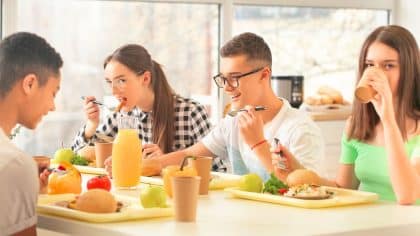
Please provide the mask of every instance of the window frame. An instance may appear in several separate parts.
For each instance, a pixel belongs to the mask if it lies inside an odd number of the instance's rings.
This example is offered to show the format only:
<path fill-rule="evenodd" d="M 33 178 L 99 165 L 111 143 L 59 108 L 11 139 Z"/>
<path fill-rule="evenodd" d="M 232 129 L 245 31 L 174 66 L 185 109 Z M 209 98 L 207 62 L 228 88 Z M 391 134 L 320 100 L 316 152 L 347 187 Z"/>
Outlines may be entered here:
<path fill-rule="evenodd" d="M 234 9 L 235 5 L 271 6 L 278 7 L 284 6 L 289 7 L 311 7 L 334 8 L 372 9 L 383 10 L 388 10 L 388 22 L 391 24 L 395 22 L 397 18 L 396 11 L 397 0 L 372 0 L 368 1 L 362 0 L 309 0 L 305 1 L 287 0 L 277 1 L 279 0 L 153 0 L 82 0 L 85 1 L 96 1 L 147 2 L 175 3 L 208 4 L 219 4 L 219 45 L 223 45 L 228 40 L 232 37 L 234 14 Z M 0 23 L 0 34 L 2 38 L 16 31 L 17 9 L 18 2 L 15 0 L 0 0 Z M 218 88 L 218 104 L 216 117 L 221 120 L 225 104 L 229 103 L 229 98 Z M 218 67 L 220 67 L 220 59 L 218 59 Z"/>

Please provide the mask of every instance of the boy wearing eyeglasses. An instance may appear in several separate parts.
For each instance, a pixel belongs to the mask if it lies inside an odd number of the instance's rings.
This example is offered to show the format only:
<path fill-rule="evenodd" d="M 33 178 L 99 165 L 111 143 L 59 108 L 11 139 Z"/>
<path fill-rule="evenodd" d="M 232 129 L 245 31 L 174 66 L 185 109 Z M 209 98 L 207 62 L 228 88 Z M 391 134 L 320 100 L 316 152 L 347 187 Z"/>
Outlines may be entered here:
<path fill-rule="evenodd" d="M 227 116 L 217 124 L 215 128 L 198 143 L 186 149 L 144 161 L 158 161 L 164 166 L 172 164 L 179 164 L 185 156 L 216 156 L 224 158 L 230 165 L 229 170 L 235 174 L 241 175 L 249 173 L 256 173 L 265 180 L 269 179 L 269 175 L 274 169 L 270 149 L 274 138 L 278 139 L 283 146 L 277 147 L 283 149 L 285 154 L 292 153 L 299 161 L 305 167 L 319 172 L 320 161 L 323 156 L 324 145 L 320 130 L 305 113 L 291 107 L 287 100 L 277 97 L 270 86 L 272 60 L 270 48 L 262 38 L 252 33 L 243 33 L 233 38 L 221 48 L 221 72 L 213 78 L 219 88 L 222 88 L 231 99 L 231 105 L 234 110 L 242 109 L 246 110 L 238 113 L 235 117 Z M 266 110 L 255 111 L 256 106 L 264 106 Z M 283 179 L 288 175 L 286 170 Z"/>

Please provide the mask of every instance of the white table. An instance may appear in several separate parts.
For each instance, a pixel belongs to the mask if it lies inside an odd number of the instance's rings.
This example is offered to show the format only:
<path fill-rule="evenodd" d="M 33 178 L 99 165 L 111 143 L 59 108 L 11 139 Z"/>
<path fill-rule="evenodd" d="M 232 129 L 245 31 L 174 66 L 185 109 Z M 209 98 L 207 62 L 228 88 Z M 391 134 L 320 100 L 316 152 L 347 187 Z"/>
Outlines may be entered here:
<path fill-rule="evenodd" d="M 173 218 L 163 218 L 115 223 L 106 223 L 102 224 L 88 223 L 64 218 L 40 214 L 38 220 L 38 227 L 44 229 L 75 235 L 259 235 L 378 235 L 416 235 L 420 230 L 420 206 L 402 206 L 392 203 L 380 202 L 373 204 L 321 209 L 305 209 L 265 203 L 232 198 L 224 191 L 211 191 L 209 196 L 200 196 L 196 223 L 183 223 L 175 222 Z M 139 197 L 139 190 L 123 191 L 119 190 L 113 193 Z M 90 177 L 84 174 L 84 178 Z"/>

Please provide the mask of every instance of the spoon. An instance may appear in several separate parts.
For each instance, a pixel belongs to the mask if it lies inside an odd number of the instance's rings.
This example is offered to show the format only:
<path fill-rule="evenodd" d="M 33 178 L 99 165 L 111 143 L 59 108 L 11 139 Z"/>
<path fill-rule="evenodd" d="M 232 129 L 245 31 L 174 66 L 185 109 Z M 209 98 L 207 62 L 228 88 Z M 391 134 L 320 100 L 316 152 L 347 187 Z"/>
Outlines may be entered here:
<path fill-rule="evenodd" d="M 238 113 L 243 111 L 247 111 L 248 110 L 243 108 L 238 110 L 233 110 L 227 113 L 228 115 L 233 117 L 237 115 Z M 267 108 L 263 106 L 257 106 L 253 109 L 255 109 L 255 111 L 267 110 Z"/>

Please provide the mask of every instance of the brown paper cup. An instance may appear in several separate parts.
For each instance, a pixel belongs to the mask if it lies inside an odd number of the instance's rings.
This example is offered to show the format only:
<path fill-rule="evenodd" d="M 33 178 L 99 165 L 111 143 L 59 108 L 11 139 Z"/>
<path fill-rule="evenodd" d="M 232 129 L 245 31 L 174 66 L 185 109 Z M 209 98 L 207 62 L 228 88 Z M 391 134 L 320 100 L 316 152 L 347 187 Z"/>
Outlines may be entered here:
<path fill-rule="evenodd" d="M 209 184 L 211 177 L 212 158 L 210 157 L 196 157 L 196 159 L 189 159 L 189 162 L 192 167 L 197 171 L 198 176 L 202 177 L 201 178 L 200 185 L 200 189 L 199 191 L 200 195 L 207 195 L 208 193 L 209 188 Z"/>
<path fill-rule="evenodd" d="M 37 163 L 38 169 L 38 174 L 42 173 L 45 169 L 49 168 L 50 164 L 50 158 L 46 156 L 33 156 L 33 160 Z"/>
<path fill-rule="evenodd" d="M 173 200 L 175 212 L 175 220 L 183 222 L 191 222 L 196 220 L 197 205 L 199 189 L 200 180 L 200 176 L 175 176 L 171 178 L 173 191 Z"/>
<path fill-rule="evenodd" d="M 372 87 L 367 84 L 367 76 L 366 74 L 370 72 L 368 71 L 372 71 L 376 69 L 374 68 L 367 68 L 363 74 L 363 75 L 358 84 L 356 87 L 355 93 L 355 97 L 361 102 L 363 103 L 367 103 L 371 101 L 376 94 L 377 93 Z"/>
<path fill-rule="evenodd" d="M 367 103 L 371 101 L 376 94 L 376 92 L 371 86 L 365 85 L 360 86 L 360 85 L 356 88 L 355 93 L 355 95 L 358 100 L 363 103 Z"/>
<path fill-rule="evenodd" d="M 105 167 L 104 166 L 104 162 L 108 157 L 112 155 L 112 147 L 113 143 L 106 143 L 96 142 L 95 145 L 96 166 L 96 167 L 101 168 Z"/>

